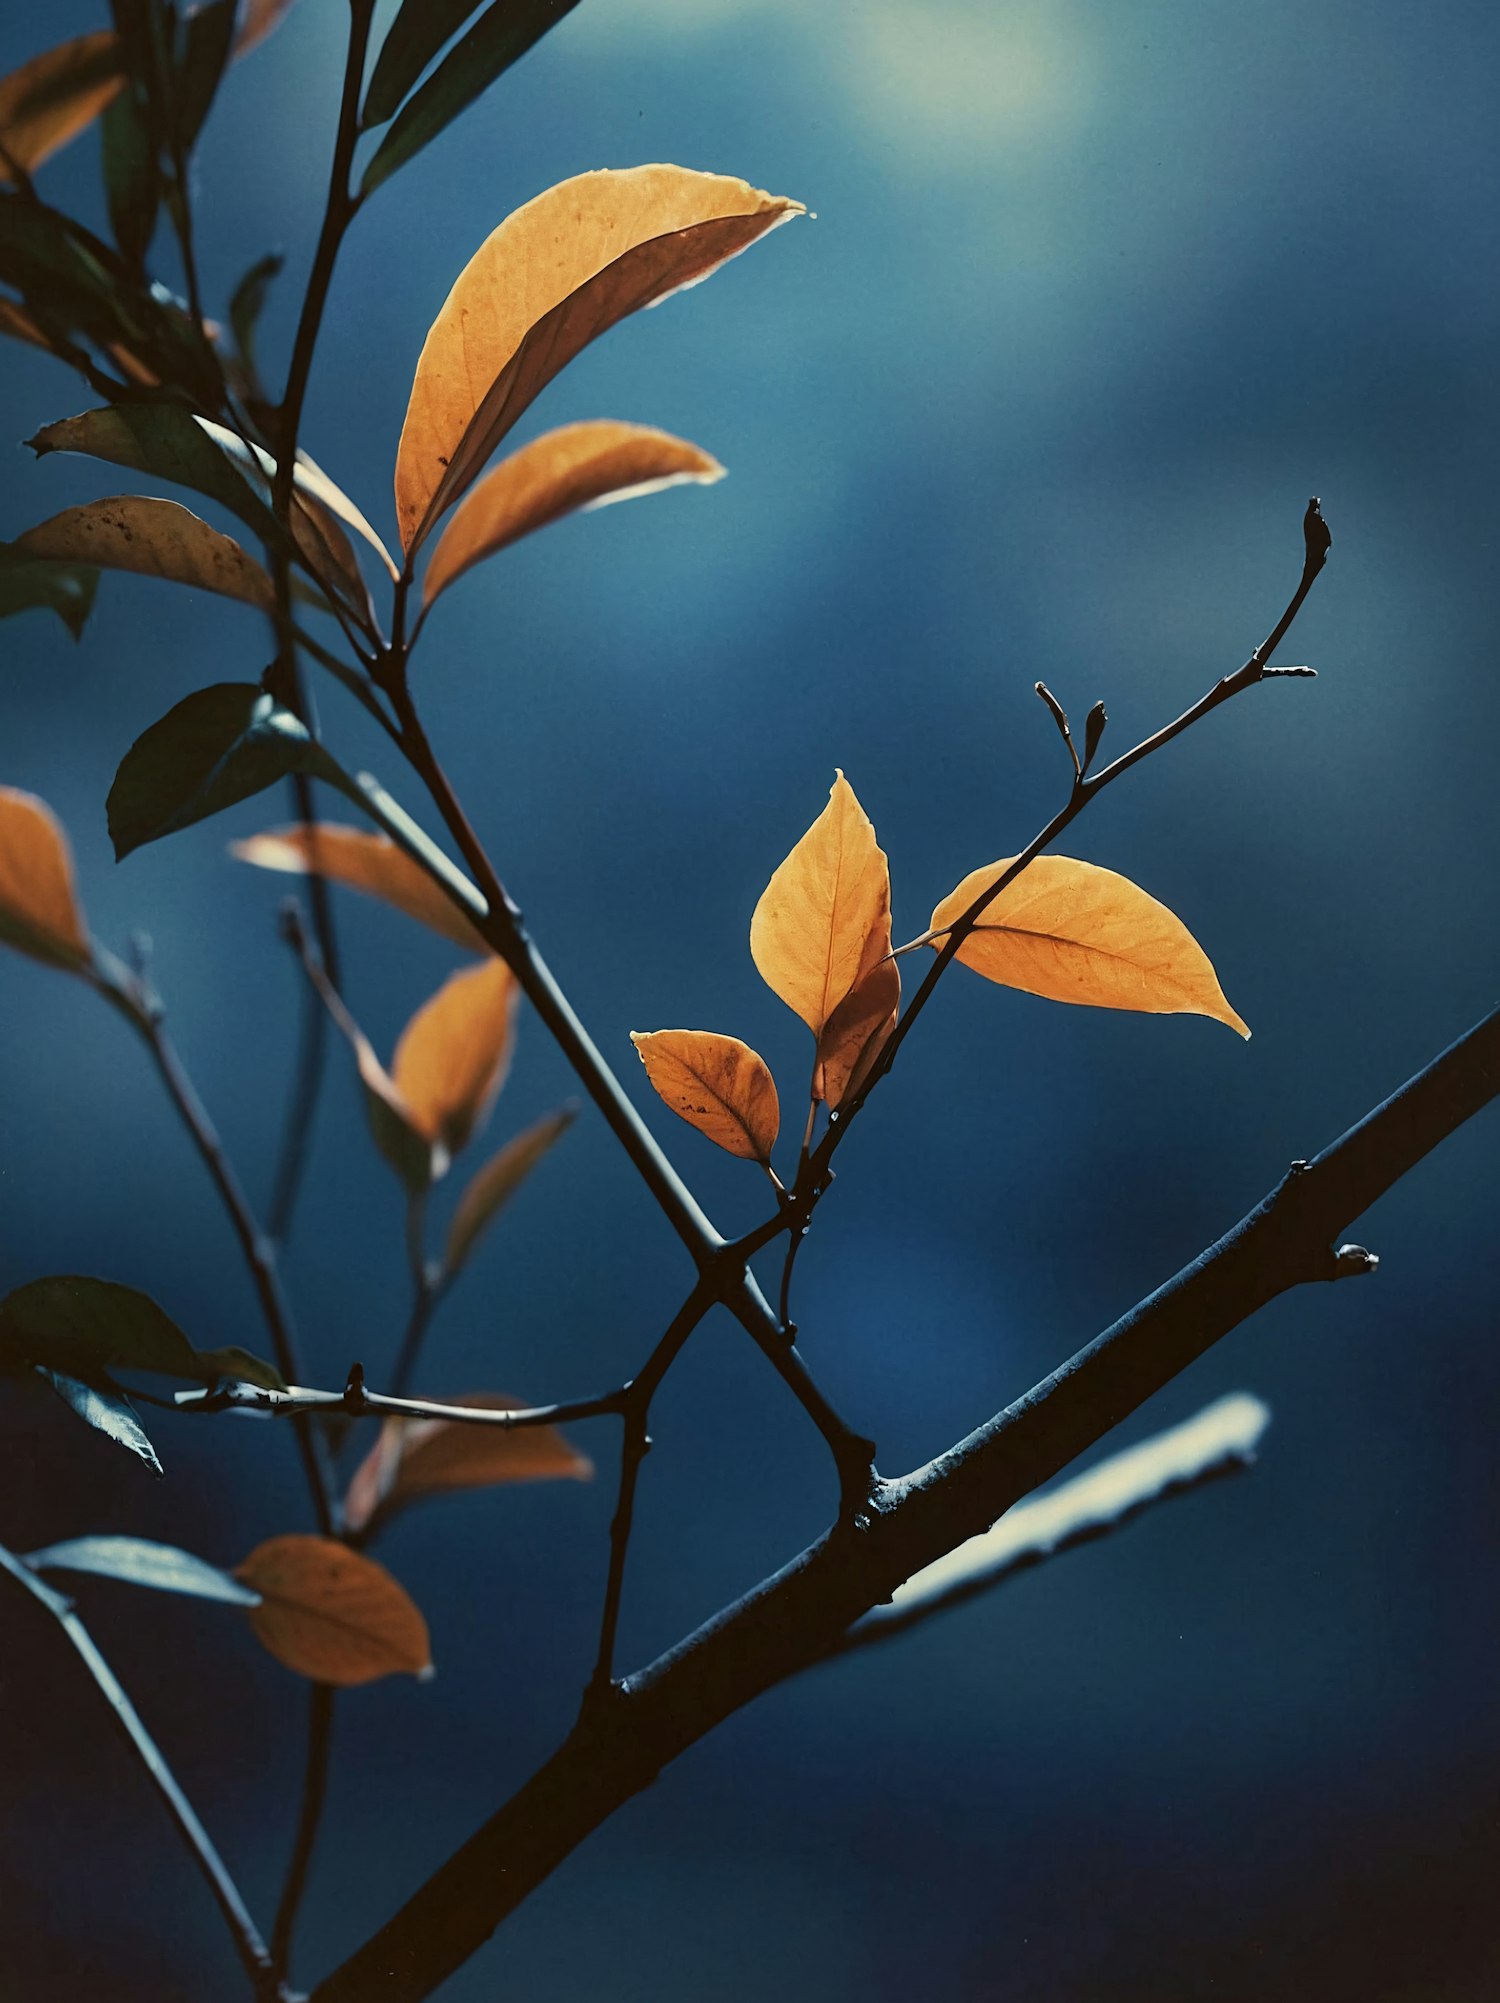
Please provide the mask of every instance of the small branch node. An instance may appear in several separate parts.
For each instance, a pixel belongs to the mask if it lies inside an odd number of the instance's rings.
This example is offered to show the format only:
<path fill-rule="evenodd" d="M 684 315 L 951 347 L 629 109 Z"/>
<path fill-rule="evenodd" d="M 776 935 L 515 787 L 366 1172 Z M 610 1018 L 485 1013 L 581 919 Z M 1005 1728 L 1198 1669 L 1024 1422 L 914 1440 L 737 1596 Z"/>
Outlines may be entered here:
<path fill-rule="evenodd" d="M 344 1388 L 343 1397 L 345 1408 L 357 1417 L 367 1411 L 367 1393 L 363 1364 L 357 1361 L 351 1365 Z"/>

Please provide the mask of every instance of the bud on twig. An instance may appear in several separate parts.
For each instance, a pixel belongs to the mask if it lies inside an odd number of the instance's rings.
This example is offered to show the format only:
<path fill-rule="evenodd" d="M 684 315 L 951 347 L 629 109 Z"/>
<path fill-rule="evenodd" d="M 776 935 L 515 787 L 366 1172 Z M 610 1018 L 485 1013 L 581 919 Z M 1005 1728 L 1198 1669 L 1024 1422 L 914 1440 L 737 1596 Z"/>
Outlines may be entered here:
<path fill-rule="evenodd" d="M 1091 709 L 1086 720 L 1083 764 L 1085 771 L 1092 762 L 1103 736 L 1108 720 L 1104 702 L 1098 701 Z"/>

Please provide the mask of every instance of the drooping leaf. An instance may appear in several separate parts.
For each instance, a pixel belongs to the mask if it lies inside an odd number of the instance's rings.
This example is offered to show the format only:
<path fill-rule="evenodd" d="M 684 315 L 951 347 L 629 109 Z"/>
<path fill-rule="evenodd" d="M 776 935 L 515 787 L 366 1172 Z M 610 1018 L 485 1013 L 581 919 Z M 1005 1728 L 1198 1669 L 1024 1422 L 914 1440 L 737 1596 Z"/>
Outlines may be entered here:
<path fill-rule="evenodd" d="M 402 110 L 365 169 L 360 192 L 368 194 L 433 139 L 577 4 L 577 0 L 490 0 L 492 4 Z M 407 0 L 406 13 L 441 11 L 436 0 Z"/>
<path fill-rule="evenodd" d="M 394 580 L 399 576 L 397 567 L 382 539 L 352 499 L 305 452 L 299 450 L 294 475 L 294 483 L 298 491 L 309 504 L 320 503 L 329 512 L 354 529 L 379 556 L 389 576 Z"/>
<path fill-rule="evenodd" d="M 422 1131 L 414 1113 L 339 995 L 320 968 L 311 966 L 308 973 L 332 1020 L 351 1048 L 364 1092 L 367 1114 L 375 1144 L 413 1196 L 421 1193 L 447 1169 L 447 1153 L 435 1148 L 430 1138 Z"/>
<path fill-rule="evenodd" d="M 448 1156 L 458 1153 L 485 1118 L 509 1068 L 520 985 L 505 962 L 495 957 L 455 974 L 411 1019 L 397 1044 L 391 1069 L 392 1080 L 412 1114 L 418 1129 Z"/>
<path fill-rule="evenodd" d="M 65 1541 L 25 1554 L 25 1562 L 35 1571 L 59 1570 L 108 1577 L 132 1585 L 245 1607 L 258 1606 L 261 1595 L 240 1583 L 229 1573 L 182 1549 L 150 1540 L 126 1536 L 92 1535 Z"/>
<path fill-rule="evenodd" d="M 445 1266 L 450 1277 L 459 1273 L 477 1241 L 526 1178 L 572 1122 L 576 1109 L 565 1107 L 546 1115 L 508 1142 L 478 1170 L 465 1189 L 452 1218 L 446 1243 Z"/>
<path fill-rule="evenodd" d="M 419 76 L 449 39 L 478 8 L 482 0 L 404 0 L 382 43 L 361 111 L 361 125 L 367 129 L 390 119 Z"/>
<path fill-rule="evenodd" d="M 666 1030 L 631 1035 L 653 1088 L 672 1110 L 730 1154 L 768 1164 L 779 1130 L 779 1104 L 775 1084 L 763 1058 L 737 1038 L 705 1031 Z"/>
<path fill-rule="evenodd" d="M 89 1380 L 114 1368 L 136 1369 L 199 1382 L 204 1374 L 192 1345 L 178 1325 L 147 1295 L 127 1286 L 87 1276 L 66 1275 L 38 1278 L 12 1291 L 0 1304 L 0 1349 L 28 1362 Z"/>
<path fill-rule="evenodd" d="M 99 571 L 91 565 L 60 563 L 37 557 L 10 544 L 0 543 L 0 619 L 28 609 L 47 609 L 56 613 L 76 641 L 80 637 L 93 606 Z"/>
<path fill-rule="evenodd" d="M 75 971 L 87 965 L 92 957 L 89 935 L 75 891 L 71 855 L 65 833 L 46 805 L 34 796 L 14 788 L 0 787 L 0 941 L 48 965 Z"/>
<path fill-rule="evenodd" d="M 315 830 L 298 824 L 231 843 L 231 854 L 261 868 L 296 874 L 310 873 L 315 848 L 317 870 L 323 877 L 383 901 L 470 952 L 487 955 L 492 950 L 422 867 L 384 836 L 337 824 L 318 823 Z"/>
<path fill-rule="evenodd" d="M 261 1598 L 247 1616 L 262 1645 L 285 1666 L 315 1681 L 345 1687 L 363 1684 L 392 1673 L 409 1673 L 423 1678 L 432 1672 L 426 1621 L 412 1600 L 384 1567 L 333 1539 L 290 1533 L 261 1542 L 237 1569 L 235 1576 Z"/>
<path fill-rule="evenodd" d="M 396 469 L 396 509 L 403 547 L 410 556 L 440 514 L 470 486 L 497 445 L 549 380 L 581 349 L 626 316 L 704 278 L 767 232 L 804 210 L 801 204 L 753 189 L 744 181 L 661 165 L 581 174 L 544 192 L 501 223 L 460 274 L 424 343 L 401 436 Z"/>
<path fill-rule="evenodd" d="M 123 80 L 115 34 L 106 30 L 82 35 L 38 55 L 0 81 L 0 181 L 10 181 L 6 156 L 28 174 L 86 127 L 122 88 Z"/>
<path fill-rule="evenodd" d="M 507 458 L 484 477 L 459 506 L 436 545 L 424 579 L 423 600 L 428 605 L 462 572 L 512 543 L 570 513 L 660 491 L 683 482 L 711 483 L 723 477 L 723 466 L 699 448 L 653 428 L 613 421 L 592 421 L 569 425 L 543 435 Z"/>
<path fill-rule="evenodd" d="M 820 1037 L 831 1016 L 863 974 L 868 943 L 889 916 L 889 875 L 886 856 L 876 843 L 874 829 L 841 771 L 837 773 L 826 808 L 774 873 L 751 918 L 750 947 L 756 967 L 772 990 Z"/>
<path fill-rule="evenodd" d="M 303 771 L 338 785 L 345 783 L 342 774 L 297 718 L 252 684 L 220 684 L 191 694 L 139 737 L 120 764 L 107 801 L 108 825 L 118 860 L 143 845 L 219 812 L 293 772 Z"/>
<path fill-rule="evenodd" d="M 92 1428 L 136 1455 L 155 1476 L 162 1476 L 164 1469 L 132 1406 L 122 1390 L 102 1374 L 90 1382 L 63 1372 L 37 1365 L 37 1374 L 76 1415 Z"/>
<path fill-rule="evenodd" d="M 266 613 L 274 607 L 274 596 L 269 575 L 241 547 L 177 503 L 152 497 L 116 496 L 71 507 L 22 535 L 13 546 L 36 556 L 153 576 L 238 599 Z"/>
<path fill-rule="evenodd" d="M 345 1521 L 351 1531 L 364 1531 L 377 1517 L 383 1522 L 407 1503 L 441 1492 L 547 1479 L 590 1480 L 594 1466 L 557 1427 L 549 1425 L 509 1428 L 445 1420 L 392 1418 L 385 1422 L 379 1439 L 355 1473 L 345 1500 Z M 477 1393 L 451 1402 L 458 1405 L 495 1410 L 519 1410 L 519 1401 L 493 1393 Z"/>
<path fill-rule="evenodd" d="M 240 356 L 252 381 L 258 383 L 257 336 L 259 321 L 269 295 L 271 285 L 284 266 L 285 258 L 283 253 L 268 253 L 249 267 L 237 284 L 229 301 L 228 318 Z"/>
<path fill-rule="evenodd" d="M 179 405 L 134 403 L 107 406 L 48 424 L 26 442 L 40 458 L 54 452 L 81 454 L 186 486 L 227 508 L 262 538 L 275 539 L 279 532 L 273 514 L 220 444 L 217 425 L 212 430 Z"/>
<path fill-rule="evenodd" d="M 1247 1038 L 1251 1032 L 1225 998 L 1210 961 L 1176 915 L 1121 875 L 1090 863 L 1042 854 L 990 903 L 955 956 L 989 980 L 1057 1001 L 1151 1013 L 1196 1013 L 1217 1019 Z M 933 911 L 932 933 L 943 934 L 1011 864 L 1003 859 L 970 873 Z"/>

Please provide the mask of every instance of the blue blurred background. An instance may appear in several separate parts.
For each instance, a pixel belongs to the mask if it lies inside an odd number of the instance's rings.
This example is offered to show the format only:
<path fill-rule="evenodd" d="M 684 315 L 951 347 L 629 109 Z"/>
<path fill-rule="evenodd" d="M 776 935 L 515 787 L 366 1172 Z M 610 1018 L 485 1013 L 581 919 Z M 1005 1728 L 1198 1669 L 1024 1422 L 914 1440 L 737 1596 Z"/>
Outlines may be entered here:
<path fill-rule="evenodd" d="M 454 275 L 510 208 L 579 169 L 663 159 L 743 175 L 817 212 L 578 360 L 521 427 L 606 415 L 662 424 L 718 454 L 732 478 L 554 527 L 455 588 L 423 637 L 418 696 L 459 790 L 586 1020 L 724 1229 L 757 1221 L 761 1186 L 652 1102 L 626 1032 L 684 1022 L 744 1035 L 796 1094 L 806 1033 L 757 980 L 745 943 L 753 901 L 843 765 L 890 852 L 901 936 L 970 868 L 1015 850 L 1059 802 L 1066 767 L 1031 685 L 1044 676 L 1077 716 L 1102 695 L 1120 747 L 1188 703 L 1267 631 L 1297 574 L 1305 498 L 1323 496 L 1334 558 L 1282 655 L 1321 676 L 1256 690 L 1108 796 L 1072 845 L 1162 897 L 1204 942 L 1254 1041 L 1205 1021 L 1060 1009 L 956 974 L 858 1132 L 799 1269 L 796 1311 L 812 1367 L 896 1473 L 980 1422 L 1163 1278 L 1495 1001 L 1495 211 L 1500 23 L 1490 6 L 1365 0 L 926 0 L 591 0 L 368 207 L 341 261 L 303 436 L 380 525 L 415 355 Z M 1221 1345 L 1128 1430 L 1136 1437 L 1242 1385 L 1276 1411 L 1261 1466 L 894 1645 L 774 1693 L 694 1751 L 576 1855 L 444 1995 L 622 2003 L 1320 1997 L 1468 2003 L 1497 1994 L 1496 1274 L 1493 1116 L 1452 1139 L 1355 1232 L 1382 1254 L 1375 1281 L 1287 1298 Z M 89 920 L 107 943 L 147 927 L 176 1037 L 254 1192 L 268 1189 L 300 998 L 273 920 L 285 883 L 231 863 L 224 842 L 286 818 L 277 795 L 112 865 L 102 801 L 131 738 L 193 687 L 260 671 L 264 626 L 245 609 L 111 576 L 81 646 L 40 613 L 5 625 L 4 780 L 42 793 L 70 826 Z M 439 1676 L 352 1693 L 299 1962 L 311 1978 L 352 1948 L 567 1729 L 591 1658 L 613 1480 L 459 1496 L 405 1517 L 380 1550 L 430 1613 Z M 130 1033 L 79 985 L 10 956 L 0 968 L 0 1281 L 87 1270 L 149 1289 L 202 1345 L 264 1342 L 226 1224 Z M 193 1868 L 59 1639 L 11 1595 L 2 1676 L 5 1995 L 196 2003 L 241 1981 Z M 685 1286 L 684 1259 L 599 1120 L 585 1115 L 504 1220 L 436 1323 L 422 1388 L 582 1395 L 634 1368 Z M 622 1654 L 642 1662 L 821 1530 L 833 1496 L 817 1438 L 737 1330 L 706 1324 L 662 1396 L 629 1575 Z M 80 1580 L 77 1597 L 260 1913 L 274 1908 L 302 1759 L 303 1691 L 225 1611 Z M 106 1528 L 176 1538 L 223 1564 L 307 1517 L 289 1442 L 257 1426 L 155 1421 L 161 1484 L 60 1410 L 5 1407 L 3 1538 L 18 1547 Z M 265 326 L 270 377 L 279 380 L 325 183 L 345 9 L 310 0 L 225 85 L 198 172 L 210 304 L 268 247 L 290 258 Z M 333 1062 L 287 1274 L 317 1379 L 390 1360 L 407 1305 L 398 1190 L 369 1143 L 349 1066 Z M 349 997 L 382 1051 L 454 958 L 378 907 L 341 902 Z M 125 482 L 15 447 L 0 535 Z M 7 345 L 0 406 L 7 441 L 91 401 L 54 363 Z M 92 0 L 20 0 L 0 18 L 0 70 L 101 19 Z M 492 1141 L 568 1095 L 567 1073 L 530 1021 Z M 320 697 L 329 739 L 417 804 L 382 739 L 331 685 Z M 42 170 L 48 197 L 98 215 L 93 135 Z"/>

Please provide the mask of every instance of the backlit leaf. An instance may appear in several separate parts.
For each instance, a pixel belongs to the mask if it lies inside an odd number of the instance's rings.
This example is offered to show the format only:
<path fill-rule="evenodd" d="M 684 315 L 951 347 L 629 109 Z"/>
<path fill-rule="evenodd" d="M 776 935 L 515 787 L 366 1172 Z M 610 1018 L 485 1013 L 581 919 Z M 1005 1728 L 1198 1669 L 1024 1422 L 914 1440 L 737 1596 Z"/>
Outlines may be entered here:
<path fill-rule="evenodd" d="M 66 836 L 47 806 L 34 796 L 10 787 L 0 787 L 0 941 L 48 964 L 74 971 L 88 964 L 91 956 L 90 940 L 74 887 L 72 862 Z"/>
<path fill-rule="evenodd" d="M 241 860 L 266 869 L 295 874 L 310 873 L 315 843 L 317 871 L 325 878 L 379 899 L 474 954 L 487 954 L 492 950 L 421 866 L 384 836 L 337 824 L 319 823 L 314 830 L 298 824 L 231 843 L 231 852 Z"/>
<path fill-rule="evenodd" d="M 862 971 L 854 987 L 832 1013 L 819 1038 L 812 1096 L 837 1109 L 846 1098 L 857 1096 L 897 1023 L 900 997 L 899 964 L 888 956 L 892 945 L 888 904 L 882 919 L 868 937 L 862 961 Z"/>
<path fill-rule="evenodd" d="M 1192 1013 L 1210 1016 L 1248 1038 L 1250 1031 L 1225 998 L 1210 962 L 1179 918 L 1123 876 L 1085 862 L 1042 854 L 990 903 L 955 957 L 990 980 L 1053 1000 L 1150 1013 Z M 932 932 L 943 933 L 1010 865 L 1003 859 L 971 873 L 935 908 Z"/>
<path fill-rule="evenodd" d="M 364 1090 L 367 1114 L 377 1147 L 413 1196 L 424 1192 L 447 1168 L 447 1154 L 435 1149 L 430 1138 L 422 1132 L 413 1109 L 382 1064 L 368 1040 L 321 969 L 313 965 L 308 974 L 332 1019 L 350 1046 Z"/>
<path fill-rule="evenodd" d="M 303 771 L 340 785 L 343 776 L 297 718 L 252 684 L 221 684 L 191 694 L 139 737 L 120 764 L 107 801 L 109 829 L 118 860 L 142 845 L 197 822 L 259 791 L 292 772 Z"/>
<path fill-rule="evenodd" d="M 79 36 L 37 56 L 0 81 L 0 183 L 9 180 L 5 155 L 28 173 L 88 126 L 124 85 L 115 34 L 106 30 Z"/>
<path fill-rule="evenodd" d="M 132 1585 L 246 1607 L 259 1604 L 259 1594 L 239 1583 L 231 1574 L 177 1547 L 135 1537 L 98 1535 L 69 1540 L 25 1554 L 25 1562 L 35 1571 L 61 1570 L 107 1577 Z"/>
<path fill-rule="evenodd" d="M 803 211 L 801 204 L 766 194 L 737 179 L 659 165 L 582 174 L 547 190 L 502 222 L 463 270 L 428 334 L 418 365 L 396 460 L 396 504 L 403 548 L 411 554 L 439 515 L 470 486 L 501 439 L 542 389 L 581 349 L 625 316 L 703 278 L 773 228 Z"/>
<path fill-rule="evenodd" d="M 424 581 L 423 598 L 428 605 L 461 573 L 524 536 L 572 512 L 652 493 L 685 482 L 712 483 L 723 476 L 723 466 L 697 447 L 656 429 L 614 421 L 592 421 L 565 426 L 531 442 L 493 468 L 461 503 L 435 547 Z"/>
<path fill-rule="evenodd" d="M 235 598 L 268 613 L 275 605 L 270 577 L 240 546 L 177 503 L 152 497 L 118 496 L 71 507 L 22 535 L 13 546 L 36 556 L 153 576 Z"/>
<path fill-rule="evenodd" d="M 413 1601 L 384 1567 L 333 1539 L 291 1533 L 262 1542 L 236 1570 L 235 1577 L 260 1596 L 261 1603 L 247 1613 L 258 1639 L 283 1665 L 315 1681 L 344 1687 L 363 1684 L 389 1674 L 408 1673 L 423 1677 L 431 1673 L 430 1645 L 425 1620 Z"/>
<path fill-rule="evenodd" d="M 77 1416 L 92 1428 L 136 1455 L 154 1475 L 161 1476 L 164 1471 L 153 1447 L 128 1399 L 120 1388 L 101 1375 L 92 1382 L 37 1365 L 37 1374 Z"/>
<path fill-rule="evenodd" d="M 456 1274 L 466 1261 L 477 1240 L 576 1116 L 573 1108 L 566 1107 L 549 1114 L 513 1138 L 476 1172 L 460 1199 L 451 1222 L 446 1245 L 445 1264 L 449 1276 Z"/>
<path fill-rule="evenodd" d="M 833 1013 L 860 979 L 870 938 L 889 922 L 889 875 L 886 856 L 877 845 L 872 825 L 840 770 L 830 793 L 828 805 L 773 875 L 753 914 L 749 940 L 755 965 L 771 989 L 820 1036 Z"/>
<path fill-rule="evenodd" d="M 0 618 L 37 607 L 54 611 L 75 639 L 80 638 L 93 605 L 99 571 L 92 566 L 54 562 L 17 549 L 14 545 L 0 543 Z"/>
<path fill-rule="evenodd" d="M 480 965 L 454 974 L 409 1022 L 396 1047 L 391 1074 L 420 1131 L 449 1155 L 458 1153 L 484 1118 L 509 1068 L 519 985 L 506 963 L 493 956 Z"/>
<path fill-rule="evenodd" d="M 351 1531 L 364 1531 L 377 1516 L 383 1521 L 408 1502 L 439 1492 L 549 1479 L 591 1479 L 594 1465 L 553 1425 L 508 1428 L 442 1420 L 391 1418 L 384 1423 L 380 1437 L 354 1475 L 345 1502 L 345 1520 Z M 496 1410 L 520 1409 L 518 1401 L 492 1393 L 477 1393 L 451 1402 L 459 1405 Z"/>
<path fill-rule="evenodd" d="M 779 1130 L 779 1103 L 772 1075 L 760 1056 L 737 1038 L 716 1033 L 686 1029 L 631 1034 L 653 1088 L 672 1110 L 730 1154 L 768 1164 Z"/>

